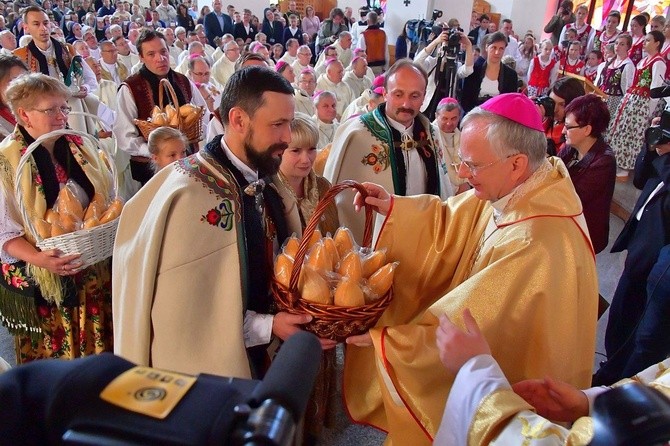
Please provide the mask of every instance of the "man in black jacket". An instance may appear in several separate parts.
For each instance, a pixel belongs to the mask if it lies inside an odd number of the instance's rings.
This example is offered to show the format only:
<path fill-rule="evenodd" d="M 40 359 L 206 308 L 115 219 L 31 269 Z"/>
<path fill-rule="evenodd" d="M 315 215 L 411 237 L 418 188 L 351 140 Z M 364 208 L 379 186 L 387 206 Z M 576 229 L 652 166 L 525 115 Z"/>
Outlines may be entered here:
<path fill-rule="evenodd" d="M 216 47 L 214 40 L 217 37 L 221 37 L 227 33 L 232 34 L 234 29 L 232 20 L 230 16 L 222 12 L 222 0 L 214 0 L 212 4 L 213 8 L 213 11 L 206 15 L 204 21 L 206 35 L 210 45 Z"/>
<path fill-rule="evenodd" d="M 480 21 L 480 26 L 474 29 L 469 32 L 468 36 L 473 44 L 481 48 L 483 39 L 489 32 L 489 27 L 490 19 L 487 14 L 482 14 L 479 19 Z"/>
<path fill-rule="evenodd" d="M 608 359 L 594 376 L 593 385 L 609 385 L 624 377 L 625 369 L 629 359 L 634 352 L 635 333 L 648 301 L 647 290 L 647 280 L 662 248 L 670 242 L 670 142 L 642 150 L 635 164 L 634 185 L 642 191 L 631 215 L 613 246 L 612 252 L 628 251 L 623 272 L 612 300 L 605 338 L 605 346 Z M 641 369 L 650 365 L 638 364 L 636 370 Z"/>

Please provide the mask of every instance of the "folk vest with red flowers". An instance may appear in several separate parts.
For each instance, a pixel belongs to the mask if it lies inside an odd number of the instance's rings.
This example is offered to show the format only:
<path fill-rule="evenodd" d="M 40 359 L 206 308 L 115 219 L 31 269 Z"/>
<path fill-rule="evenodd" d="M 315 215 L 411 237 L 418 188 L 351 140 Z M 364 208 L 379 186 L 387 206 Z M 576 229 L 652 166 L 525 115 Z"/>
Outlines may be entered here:
<path fill-rule="evenodd" d="M 144 120 L 148 119 L 154 106 L 158 104 L 158 90 L 159 78 L 155 75 L 142 67 L 139 72 L 128 77 L 124 83 L 130 90 L 134 99 L 137 109 L 137 119 Z M 191 102 L 192 96 L 191 84 L 187 77 L 177 72 L 170 70 L 167 77 L 176 93 L 178 104 L 173 104 L 177 109 L 180 106 Z M 164 106 L 172 102 L 170 95 L 164 91 Z"/>

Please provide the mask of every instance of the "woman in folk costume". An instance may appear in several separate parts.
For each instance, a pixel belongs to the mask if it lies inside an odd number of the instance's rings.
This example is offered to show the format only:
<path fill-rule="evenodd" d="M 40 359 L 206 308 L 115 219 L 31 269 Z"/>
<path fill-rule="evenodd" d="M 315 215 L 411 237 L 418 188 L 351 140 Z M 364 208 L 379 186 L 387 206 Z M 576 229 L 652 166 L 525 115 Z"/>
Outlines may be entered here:
<path fill-rule="evenodd" d="M 627 55 L 630 48 L 632 40 L 631 35 L 623 34 L 617 38 L 615 45 L 615 57 L 608 60 L 599 66 L 594 84 L 598 86 L 602 91 L 608 95 L 606 101 L 609 113 L 612 118 L 608 132 L 611 131 L 616 115 L 616 113 L 625 93 L 631 87 L 635 73 L 635 66 Z"/>
<path fill-rule="evenodd" d="M 643 52 L 645 49 L 645 41 L 647 18 L 643 15 L 637 15 L 631 19 L 630 29 L 630 33 L 632 40 L 631 48 L 629 50 L 629 57 L 636 66 L 641 61 L 644 56 Z"/>
<path fill-rule="evenodd" d="M 316 174 L 312 168 L 317 155 L 316 144 L 318 140 L 317 128 L 307 115 L 297 113 L 291 124 L 291 143 L 283 153 L 279 172 L 272 177 L 273 184 L 282 200 L 289 233 L 294 233 L 300 237 L 321 199 L 330 188 L 331 184 L 324 178 Z M 316 444 L 323 426 L 334 427 L 336 403 L 338 399 L 336 381 L 336 349 L 323 350 L 320 370 L 305 413 L 304 439 L 306 444 Z M 331 203 L 326 210 L 318 227 L 322 234 L 334 234 L 339 226 L 336 204 Z"/>
<path fill-rule="evenodd" d="M 601 32 L 597 33 L 594 39 L 593 50 L 597 50 L 604 52 L 607 45 L 615 42 L 617 38 L 622 32 L 617 28 L 620 22 L 621 16 L 619 11 L 613 10 L 608 15 L 606 20 L 605 27 Z"/>
<path fill-rule="evenodd" d="M 27 69 L 24 63 L 16 57 L 11 55 L 0 55 L 0 141 L 13 132 L 16 125 L 16 119 L 6 101 L 5 92 L 10 82 L 17 77 L 26 73 Z"/>
<path fill-rule="evenodd" d="M 27 231 L 13 195 L 16 172 L 20 159 L 28 145 L 41 136 L 54 130 L 64 129 L 67 121 L 69 91 L 59 80 L 37 73 L 22 76 L 12 82 L 7 92 L 8 102 L 18 121 L 15 131 L 0 144 L 0 171 L 3 186 L 0 195 L 0 208 L 4 209 L 0 222 L 0 255 L 2 263 L 2 279 L 0 283 L 0 320 L 16 336 L 17 364 L 41 358 L 61 358 L 68 359 L 112 350 L 111 289 L 111 261 L 107 260 L 77 272 L 79 254 L 63 255 L 57 250 L 40 251 L 35 245 L 32 233 Z M 108 199 L 112 190 L 109 172 L 101 159 L 82 150 L 83 143 L 79 137 L 63 136 L 44 143 L 33 152 L 19 186 L 25 207 L 31 219 L 41 218 L 53 207 L 60 190 L 66 184 L 76 191 L 79 200 L 85 208 L 97 193 Z"/>
<path fill-rule="evenodd" d="M 648 56 L 640 61 L 637 65 L 633 83 L 626 93 L 616 113 L 610 131 L 609 142 L 616 155 L 618 170 L 616 175 L 622 179 L 628 177 L 628 171 L 632 170 L 643 142 L 644 132 L 650 123 L 651 116 L 659 100 L 650 98 L 650 89 L 660 87 L 664 82 L 666 71 L 666 64 L 659 52 L 665 40 L 664 35 L 659 31 L 650 31 L 645 38 L 645 50 Z"/>
<path fill-rule="evenodd" d="M 670 20 L 663 26 L 663 32 L 665 39 L 664 43 L 661 50 L 661 55 L 666 63 L 666 67 L 670 67 Z M 670 80 L 670 69 L 666 69 L 666 81 Z"/>

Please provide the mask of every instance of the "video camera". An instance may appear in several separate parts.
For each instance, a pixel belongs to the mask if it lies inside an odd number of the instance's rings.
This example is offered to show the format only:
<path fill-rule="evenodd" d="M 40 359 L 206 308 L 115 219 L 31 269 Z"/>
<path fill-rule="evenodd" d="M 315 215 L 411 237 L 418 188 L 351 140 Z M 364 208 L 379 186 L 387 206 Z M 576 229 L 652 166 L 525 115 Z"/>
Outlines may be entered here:
<path fill-rule="evenodd" d="M 263 380 L 259 381 L 202 374 L 195 376 L 138 366 L 120 357 L 107 353 L 69 361 L 35 361 L 0 374 L 0 444 L 31 444 L 85 446 L 113 445 L 118 446 L 144 446 L 149 445 L 172 446 L 224 445 L 239 446 L 293 446 L 318 372 L 322 353 L 318 339 L 311 333 L 297 332 L 283 344 Z"/>
<path fill-rule="evenodd" d="M 661 120 L 659 125 L 651 126 L 645 130 L 645 142 L 650 146 L 656 146 L 668 143 L 670 142 L 670 111 L 664 110 L 661 116 Z"/>

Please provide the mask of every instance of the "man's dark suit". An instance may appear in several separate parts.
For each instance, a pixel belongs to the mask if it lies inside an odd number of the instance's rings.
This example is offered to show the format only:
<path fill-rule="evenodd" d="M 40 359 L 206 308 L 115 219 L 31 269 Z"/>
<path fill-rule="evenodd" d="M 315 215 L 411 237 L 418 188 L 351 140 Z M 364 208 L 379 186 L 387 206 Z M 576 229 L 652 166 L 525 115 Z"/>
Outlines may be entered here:
<path fill-rule="evenodd" d="M 623 377 L 623 369 L 632 353 L 635 330 L 644 311 L 647 300 L 646 290 L 648 276 L 659 256 L 660 250 L 670 242 L 670 153 L 660 156 L 654 151 L 650 151 L 644 146 L 636 162 L 634 184 L 637 188 L 643 190 L 624 228 L 612 247 L 612 252 L 628 251 L 623 272 L 612 301 L 605 338 L 605 346 L 608 359 L 594 377 L 594 385 L 609 385 Z M 648 200 L 641 217 L 638 221 L 635 215 Z M 662 181 L 664 186 L 649 200 L 649 198 Z"/>
<path fill-rule="evenodd" d="M 471 30 L 468 34 L 468 36 L 472 42 L 474 46 L 479 46 L 478 39 L 479 39 L 479 35 L 480 27 L 478 27 Z M 485 33 L 485 35 L 489 34 L 488 28 Z M 482 52 L 485 51 L 485 48 L 480 48 Z"/>
<path fill-rule="evenodd" d="M 232 34 L 234 29 L 232 20 L 228 14 L 222 13 L 222 16 L 224 24 L 224 28 L 222 29 L 215 12 L 211 12 L 205 16 L 204 23 L 206 36 L 211 46 L 217 48 L 213 38 L 220 37 L 227 33 Z"/>
<path fill-rule="evenodd" d="M 253 25 L 249 25 L 250 29 L 248 34 L 247 32 L 243 23 L 243 22 L 234 24 L 234 30 L 233 34 L 235 39 L 242 38 L 246 42 L 249 38 L 252 42 L 255 38 L 257 31 Z"/>

